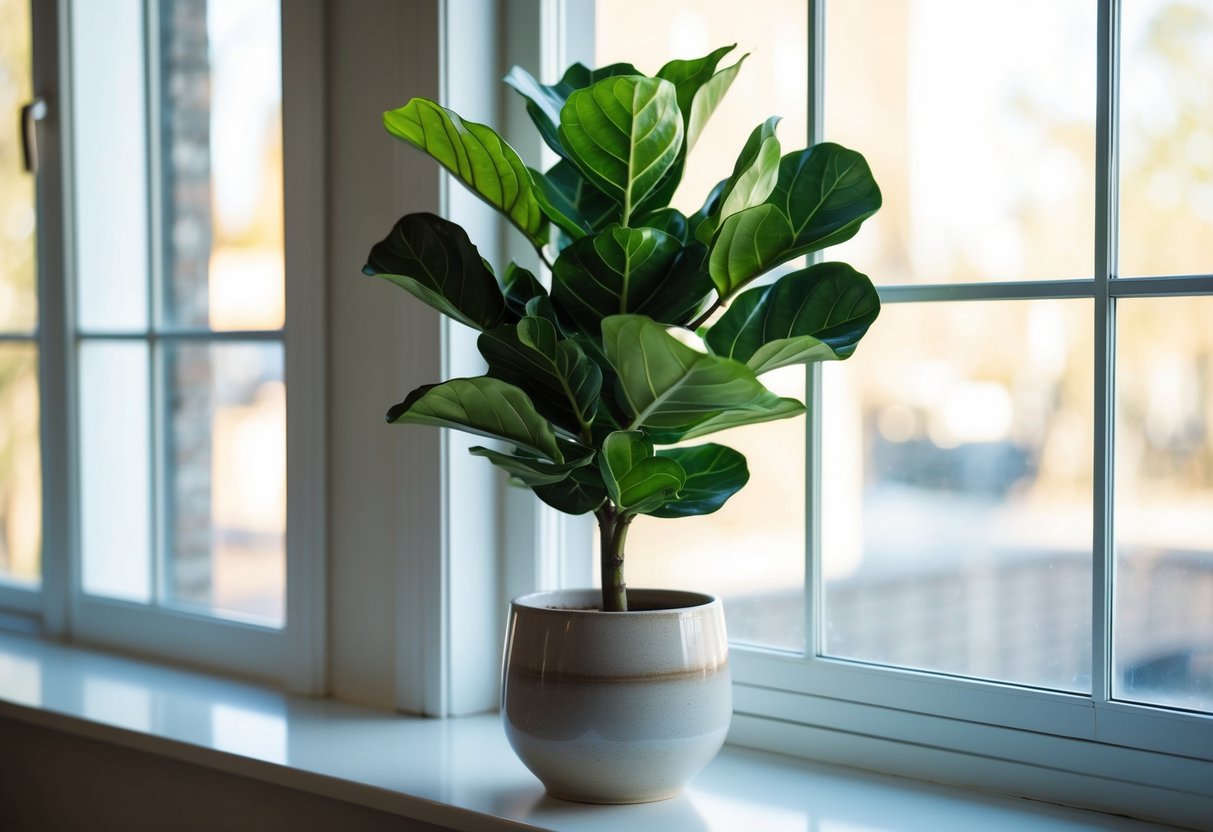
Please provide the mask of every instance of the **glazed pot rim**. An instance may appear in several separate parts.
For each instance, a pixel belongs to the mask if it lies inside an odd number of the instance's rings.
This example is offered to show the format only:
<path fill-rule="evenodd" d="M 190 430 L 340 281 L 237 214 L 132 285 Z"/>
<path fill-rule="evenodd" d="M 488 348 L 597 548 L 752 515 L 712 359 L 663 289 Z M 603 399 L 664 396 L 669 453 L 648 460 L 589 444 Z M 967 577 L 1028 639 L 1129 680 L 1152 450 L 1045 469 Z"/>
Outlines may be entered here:
<path fill-rule="evenodd" d="M 577 615 L 644 616 L 666 615 L 698 610 L 720 603 L 719 597 L 707 593 L 684 590 L 641 588 L 627 590 L 629 599 L 645 606 L 645 609 L 630 609 L 626 612 L 605 613 L 599 608 L 602 590 L 594 588 L 571 588 L 530 593 L 514 598 L 511 602 L 512 606 L 540 613 L 553 613 Z"/>

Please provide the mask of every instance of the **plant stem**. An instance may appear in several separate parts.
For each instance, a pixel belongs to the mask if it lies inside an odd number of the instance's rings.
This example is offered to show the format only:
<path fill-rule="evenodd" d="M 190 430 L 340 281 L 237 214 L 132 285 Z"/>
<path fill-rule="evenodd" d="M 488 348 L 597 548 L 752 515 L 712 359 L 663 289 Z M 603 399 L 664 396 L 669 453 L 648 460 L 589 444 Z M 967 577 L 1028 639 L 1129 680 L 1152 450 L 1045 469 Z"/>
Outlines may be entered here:
<path fill-rule="evenodd" d="M 718 298 L 701 316 L 686 326 L 690 331 L 694 332 L 708 320 L 723 304 L 723 298 Z"/>
<path fill-rule="evenodd" d="M 628 528 L 633 517 L 629 515 L 619 516 L 609 504 L 597 512 L 600 532 L 601 554 L 602 611 L 628 611 L 626 585 L 623 578 L 624 548 Z"/>

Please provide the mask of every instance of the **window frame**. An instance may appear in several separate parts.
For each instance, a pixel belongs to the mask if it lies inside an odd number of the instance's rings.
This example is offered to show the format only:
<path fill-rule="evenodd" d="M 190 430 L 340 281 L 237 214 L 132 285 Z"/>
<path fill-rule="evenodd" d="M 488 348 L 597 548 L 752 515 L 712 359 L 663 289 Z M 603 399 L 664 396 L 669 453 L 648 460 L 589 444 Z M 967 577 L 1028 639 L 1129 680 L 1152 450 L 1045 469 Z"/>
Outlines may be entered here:
<path fill-rule="evenodd" d="M 43 503 L 42 581 L 30 590 L 0 587 L 0 607 L 25 616 L 28 627 L 58 638 L 141 653 L 271 681 L 299 693 L 323 693 L 326 661 L 325 546 L 326 536 L 326 377 L 324 264 L 326 253 L 324 12 L 323 0 L 296 0 L 282 4 L 284 248 L 287 274 L 284 327 L 269 338 L 282 344 L 288 415 L 287 442 L 286 613 L 281 629 L 180 609 L 86 595 L 81 580 L 79 449 L 76 350 L 84 336 L 74 325 L 74 231 L 70 0 L 32 4 L 34 91 L 49 100 L 49 117 L 39 125 L 40 168 L 36 180 L 39 324 L 33 338 L 39 353 Z M 154 350 L 157 342 L 219 343 L 232 341 L 233 333 L 203 333 L 203 340 L 163 336 L 151 329 L 132 338 Z M 265 333 L 252 333 L 253 342 L 266 340 Z"/>

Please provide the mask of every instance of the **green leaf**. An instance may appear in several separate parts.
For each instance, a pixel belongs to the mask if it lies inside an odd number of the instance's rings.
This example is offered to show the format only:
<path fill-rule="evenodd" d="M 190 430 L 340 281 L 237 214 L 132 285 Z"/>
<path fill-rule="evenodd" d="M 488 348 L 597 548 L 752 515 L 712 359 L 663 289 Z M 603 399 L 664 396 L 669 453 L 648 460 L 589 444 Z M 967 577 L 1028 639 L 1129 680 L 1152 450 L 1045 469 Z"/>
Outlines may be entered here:
<path fill-rule="evenodd" d="M 582 455 L 571 458 L 568 462 L 556 464 L 532 457 L 509 454 L 479 446 L 468 449 L 472 455 L 485 457 L 492 463 L 508 472 L 510 476 L 529 487 L 552 484 L 564 480 L 576 469 L 590 464 L 596 453 L 588 449 L 579 449 Z"/>
<path fill-rule="evenodd" d="M 673 459 L 655 456 L 652 443 L 641 431 L 618 431 L 607 436 L 603 443 L 599 461 L 599 467 L 609 496 L 620 514 L 646 513 L 656 509 L 677 496 L 687 477 L 681 466 Z"/>
<path fill-rule="evenodd" d="M 707 300 L 716 291 L 707 269 L 707 248 L 702 244 L 697 242 L 682 249 L 668 275 L 651 298 L 638 311 L 659 322 L 675 325 L 686 325 L 698 317 Z"/>
<path fill-rule="evenodd" d="M 440 384 L 426 385 L 411 392 L 405 400 L 389 409 L 386 420 L 390 423 L 410 423 L 452 428 L 474 434 L 503 440 L 558 463 L 565 462 L 551 425 L 537 412 L 531 401 L 521 389 L 495 378 L 477 377 L 451 380 Z"/>
<path fill-rule="evenodd" d="M 601 320 L 607 315 L 631 312 L 642 312 L 662 288 L 668 273 L 678 258 L 681 246 L 676 238 L 654 228 L 626 228 L 613 224 L 599 234 L 578 240 L 563 250 L 554 264 L 552 297 L 557 309 L 581 331 L 592 335 L 598 333 Z"/>
<path fill-rule="evenodd" d="M 745 457 L 734 449 L 713 443 L 698 446 L 667 449 L 656 452 L 658 456 L 676 461 L 686 473 L 686 480 L 677 498 L 648 513 L 655 517 L 674 518 L 713 513 L 748 482 L 749 473 Z"/>
<path fill-rule="evenodd" d="M 518 155 L 495 131 L 484 125 L 464 120 L 457 114 L 427 99 L 414 98 L 405 107 L 383 113 L 384 124 L 390 133 L 424 151 L 449 170 L 483 200 L 501 212 L 537 246 L 546 242 L 546 219 L 535 196 L 530 174 Z"/>
<path fill-rule="evenodd" d="M 722 224 L 711 249 L 709 260 L 709 273 L 721 297 L 727 297 L 750 281 L 793 256 L 790 252 L 794 237 L 789 221 L 774 204 L 764 203 L 733 214 Z"/>
<path fill-rule="evenodd" d="M 679 211 L 672 207 L 664 207 L 648 213 L 636 220 L 635 226 L 654 228 L 664 232 L 678 239 L 681 243 L 685 243 L 687 238 L 687 218 Z"/>
<path fill-rule="evenodd" d="M 619 391 L 631 417 L 628 428 L 687 429 L 724 411 L 768 411 L 781 401 L 758 381 L 752 371 L 740 362 L 697 351 L 675 339 L 659 324 L 641 315 L 619 315 L 606 318 L 602 324 L 605 353 L 618 375 Z"/>
<path fill-rule="evenodd" d="M 735 79 L 748 54 L 742 56 L 736 63 L 719 71 L 697 90 L 694 96 L 686 122 L 686 150 L 687 154 L 694 147 L 707 123 Z"/>
<path fill-rule="evenodd" d="M 881 207 L 882 195 L 864 157 L 859 153 L 828 141 L 784 156 L 780 163 L 777 183 L 767 202 L 777 207 L 790 222 L 793 238 L 788 259 L 840 243 L 854 236 L 862 222 Z"/>
<path fill-rule="evenodd" d="M 671 429 L 648 429 L 655 443 L 672 444 L 698 438 L 717 432 L 734 428 L 799 416 L 805 412 L 804 404 L 794 399 L 777 397 L 773 396 L 761 405 L 741 410 L 719 411 L 690 424 Z"/>
<path fill-rule="evenodd" d="M 573 470 L 567 478 L 552 484 L 532 486 L 532 489 L 538 498 L 550 506 L 562 512 L 575 515 L 595 511 L 607 501 L 607 495 L 598 466 L 582 466 Z"/>
<path fill-rule="evenodd" d="M 480 335 L 477 344 L 489 367 L 489 375 L 514 385 L 525 391 L 540 414 L 575 435 L 587 430 L 594 417 L 602 381 L 601 371 L 573 340 L 561 340 L 554 324 L 541 317 L 525 317 L 515 326 L 506 326 L 487 331 Z"/>
<path fill-rule="evenodd" d="M 843 359 L 851 355 L 880 310 L 879 295 L 869 279 L 845 263 L 825 262 L 785 275 L 772 285 L 749 290 L 736 297 L 724 315 L 709 331 L 705 339 L 712 353 L 745 362 L 757 374 L 792 364 L 821 360 Z"/>
<path fill-rule="evenodd" d="M 775 132 L 780 117 L 771 117 L 752 132 L 736 162 L 732 174 L 722 190 L 719 207 L 715 215 L 714 227 L 736 213 L 764 202 L 776 187 L 780 162 L 781 147 Z"/>
<path fill-rule="evenodd" d="M 537 186 L 536 194 L 542 209 L 555 224 L 575 239 L 600 230 L 610 223 L 618 220 L 620 211 L 616 202 L 596 188 L 580 174 L 572 163 L 561 160 L 544 174 L 531 171 Z"/>
<path fill-rule="evenodd" d="M 706 223 L 705 221 L 716 212 L 720 204 L 720 198 L 729 179 L 725 179 L 717 183 L 709 193 L 702 207 L 688 218 L 688 230 L 689 238 L 698 239 L 706 245 L 710 242 L 716 227 L 716 223 Z"/>
<path fill-rule="evenodd" d="M 675 88 L 669 81 L 639 76 L 622 76 L 605 79 L 570 94 L 561 112 L 559 132 L 561 141 L 578 170 L 598 188 L 622 206 L 621 222 L 626 225 L 632 213 L 656 187 L 670 168 L 677 162 L 683 144 L 683 126 L 678 109 Z"/>
<path fill-rule="evenodd" d="M 560 82 L 554 85 L 543 85 L 521 67 L 515 66 L 505 78 L 504 82 L 528 100 L 527 111 L 542 137 L 552 150 L 563 157 L 567 155 L 559 139 L 557 130 L 560 120 L 560 112 L 570 93 L 604 78 L 625 75 L 643 75 L 633 65 L 625 63 L 615 64 L 598 69 L 590 69 L 577 62 L 567 69 Z"/>
<path fill-rule="evenodd" d="M 504 318 L 506 302 L 495 278 L 461 227 L 433 214 L 419 213 L 402 216 L 386 238 L 372 247 L 363 271 L 367 275 L 380 276 L 394 283 L 443 313 L 473 328 L 484 329 L 497 326 Z"/>
<path fill-rule="evenodd" d="M 547 291 L 531 271 L 511 262 L 506 268 L 502 281 L 502 287 L 507 310 L 516 319 L 520 319 L 528 315 L 527 308 L 531 300 L 541 297 L 547 297 Z"/>

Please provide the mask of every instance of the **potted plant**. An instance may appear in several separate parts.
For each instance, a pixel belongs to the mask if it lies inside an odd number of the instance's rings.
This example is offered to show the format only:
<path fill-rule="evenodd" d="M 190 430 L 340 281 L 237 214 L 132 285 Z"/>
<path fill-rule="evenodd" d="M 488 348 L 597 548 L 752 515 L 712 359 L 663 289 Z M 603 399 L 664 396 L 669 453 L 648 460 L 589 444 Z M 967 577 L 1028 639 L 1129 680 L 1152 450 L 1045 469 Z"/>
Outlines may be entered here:
<path fill-rule="evenodd" d="M 862 155 L 831 142 L 782 154 L 774 117 L 755 127 L 728 174 L 690 216 L 669 206 L 690 150 L 743 63 L 718 68 L 728 45 L 696 60 L 672 60 L 651 77 L 624 63 L 591 70 L 577 63 L 554 85 L 543 85 L 517 67 L 504 80 L 523 96 L 533 124 L 560 160 L 544 173 L 529 168 L 495 131 L 422 98 L 383 115 L 388 132 L 429 154 L 516 227 L 550 270 L 550 285 L 512 262 L 496 273 L 458 224 L 429 213 L 407 214 L 371 250 L 363 272 L 385 278 L 475 331 L 488 374 L 421 386 L 387 412 L 388 422 L 435 425 L 490 437 L 497 445 L 472 448 L 550 506 L 571 514 L 595 513 L 601 540 L 601 589 L 529 595 L 512 602 L 504 667 L 503 712 L 508 736 L 518 754 L 556 796 L 596 802 L 632 802 L 669 797 L 710 760 L 723 742 L 732 706 L 721 601 L 696 593 L 628 589 L 623 574 L 629 525 L 637 515 L 676 518 L 715 512 L 749 480 L 744 456 L 718 443 L 686 444 L 722 429 L 797 416 L 804 404 L 769 392 L 758 377 L 778 367 L 848 357 L 880 310 L 871 280 L 842 262 L 818 263 L 753 287 L 754 281 L 792 260 L 850 238 L 881 205 L 880 191 Z"/>

